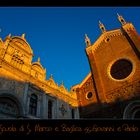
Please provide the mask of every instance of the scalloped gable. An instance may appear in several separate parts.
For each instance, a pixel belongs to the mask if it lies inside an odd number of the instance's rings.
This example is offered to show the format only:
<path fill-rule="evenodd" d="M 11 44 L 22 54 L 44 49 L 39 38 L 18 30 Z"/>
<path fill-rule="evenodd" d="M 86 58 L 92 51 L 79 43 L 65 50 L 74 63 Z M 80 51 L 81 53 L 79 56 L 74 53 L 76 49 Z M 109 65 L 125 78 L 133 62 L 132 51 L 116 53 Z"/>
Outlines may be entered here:
<path fill-rule="evenodd" d="M 38 62 L 33 62 L 31 68 L 32 66 L 32 69 L 36 70 L 42 73 L 46 72 L 45 71 L 42 65 Z"/>
<path fill-rule="evenodd" d="M 34 55 L 33 54 L 33 51 L 27 41 L 21 37 L 17 36 L 12 36 L 14 37 L 11 37 L 13 43 L 17 43 L 16 44 L 21 46 L 23 50 L 24 50 L 30 54 Z"/>

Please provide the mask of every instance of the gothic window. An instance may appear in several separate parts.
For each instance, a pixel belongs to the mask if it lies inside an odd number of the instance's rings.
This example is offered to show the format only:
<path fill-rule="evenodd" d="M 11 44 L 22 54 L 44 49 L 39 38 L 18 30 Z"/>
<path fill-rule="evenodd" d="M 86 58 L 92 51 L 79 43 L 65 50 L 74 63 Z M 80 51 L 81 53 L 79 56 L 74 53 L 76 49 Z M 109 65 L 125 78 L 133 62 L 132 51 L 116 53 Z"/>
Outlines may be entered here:
<path fill-rule="evenodd" d="M 53 104 L 51 100 L 49 100 L 48 103 L 48 118 L 51 119 L 52 117 L 52 106 Z"/>
<path fill-rule="evenodd" d="M 33 94 L 32 94 L 30 98 L 29 112 L 29 114 L 34 115 L 32 116 L 36 116 L 37 110 L 37 102 L 38 98 L 37 95 Z"/>
<path fill-rule="evenodd" d="M 118 80 L 124 79 L 125 78 L 129 76 L 132 71 L 132 63 L 129 61 L 125 59 L 121 59 L 117 61 L 112 65 L 111 70 L 110 72 L 112 77 Z"/>

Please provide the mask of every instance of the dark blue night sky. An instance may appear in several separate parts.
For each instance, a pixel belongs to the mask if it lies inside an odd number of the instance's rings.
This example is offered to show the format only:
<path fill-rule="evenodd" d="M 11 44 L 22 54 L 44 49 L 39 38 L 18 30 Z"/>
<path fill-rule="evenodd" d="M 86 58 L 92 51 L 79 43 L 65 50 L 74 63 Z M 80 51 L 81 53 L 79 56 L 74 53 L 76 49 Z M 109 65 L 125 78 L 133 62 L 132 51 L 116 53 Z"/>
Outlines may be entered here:
<path fill-rule="evenodd" d="M 30 45 L 33 50 L 34 54 L 33 62 L 38 60 L 36 59 L 40 56 L 41 64 L 47 69 L 47 75 L 46 79 L 49 79 L 50 75 L 53 74 L 53 77 L 56 83 L 60 85 L 62 81 L 63 81 L 66 88 L 70 89 L 70 87 L 81 82 L 90 71 L 88 60 L 85 53 L 85 46 L 86 48 L 84 37 L 85 33 L 87 34 L 93 44 L 100 35 L 101 33 L 98 24 L 99 19 L 103 23 L 107 30 L 111 30 L 116 29 L 122 27 L 117 18 L 117 13 L 123 16 L 126 21 L 132 22 L 139 34 L 140 32 L 140 7 L 78 7 L 0 7 L 0 18 L 1 16 L 0 25 L 0 36 L 3 40 L 10 32 L 14 36 L 20 36 L 24 33 L 26 34 L 25 38 Z"/>

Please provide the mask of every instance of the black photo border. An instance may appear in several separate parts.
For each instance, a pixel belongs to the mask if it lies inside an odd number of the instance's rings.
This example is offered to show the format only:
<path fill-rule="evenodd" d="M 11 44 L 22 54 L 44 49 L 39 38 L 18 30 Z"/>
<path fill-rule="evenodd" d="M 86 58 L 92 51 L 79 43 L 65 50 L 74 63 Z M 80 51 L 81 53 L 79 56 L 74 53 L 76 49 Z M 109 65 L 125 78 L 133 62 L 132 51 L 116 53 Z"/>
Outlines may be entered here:
<path fill-rule="evenodd" d="M 92 119 L 70 120 L 35 120 L 23 119 L 19 119 L 17 120 L 0 120 L 0 138 L 3 137 L 8 137 L 10 138 L 19 136 L 26 137 L 32 137 L 41 139 L 44 138 L 51 137 L 58 136 L 62 137 L 66 139 L 72 138 L 72 137 L 78 140 L 78 139 L 85 138 L 85 139 L 92 138 L 94 139 L 99 137 L 100 138 L 117 138 L 117 139 L 121 137 L 123 138 L 127 137 L 129 138 L 140 137 L 140 127 L 139 122 L 140 120 L 122 120 L 96 119 Z M 140 6 L 138 0 L 132 0 L 134 1 L 126 0 L 116 0 L 118 1 L 110 0 L 95 0 L 97 1 L 91 0 L 1 0 L 0 2 L 0 6 L 3 7 L 36 7 L 40 6 L 44 7 L 48 7 L 52 6 L 53 7 L 57 6 L 57 7 L 61 6 L 68 7 L 74 6 L 75 7 L 83 7 L 87 6 L 92 7 L 97 6 L 102 7 L 106 6 L 123 7 Z M 53 128 L 52 129 L 52 131 L 47 131 L 44 127 L 44 131 L 38 130 L 35 131 L 35 127 L 36 125 Z M 112 127 L 115 131 L 111 130 L 107 132 L 106 131 L 107 127 Z M 98 131 L 95 129 L 93 129 L 97 127 L 102 128 Z M 16 128 L 19 131 L 15 131 Z M 81 129 L 83 131 L 80 131 L 80 127 Z"/>

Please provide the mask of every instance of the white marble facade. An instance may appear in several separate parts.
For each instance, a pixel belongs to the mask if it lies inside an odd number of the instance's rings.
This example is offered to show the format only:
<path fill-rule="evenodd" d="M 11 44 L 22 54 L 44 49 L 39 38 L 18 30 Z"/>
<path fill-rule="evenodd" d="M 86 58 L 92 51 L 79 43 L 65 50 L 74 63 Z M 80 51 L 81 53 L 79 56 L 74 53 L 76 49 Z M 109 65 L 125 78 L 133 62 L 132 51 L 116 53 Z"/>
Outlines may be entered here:
<path fill-rule="evenodd" d="M 46 93 L 42 90 L 35 86 L 30 83 L 24 83 L 13 80 L 11 80 L 4 78 L 0 78 L 0 119 L 12 119 L 10 118 L 17 119 L 27 118 L 30 119 L 78 119 L 79 117 L 79 113 L 78 108 L 74 108 L 72 107 L 67 103 L 55 97 L 51 96 L 51 94 Z M 31 108 L 31 99 L 32 95 L 35 95 L 37 98 L 36 103 L 34 102 L 32 107 Z M 32 108 L 36 111 L 35 112 L 30 111 L 31 109 Z M 35 104 L 37 105 L 34 106 L 34 103 Z M 51 102 L 51 104 L 48 103 Z"/>

